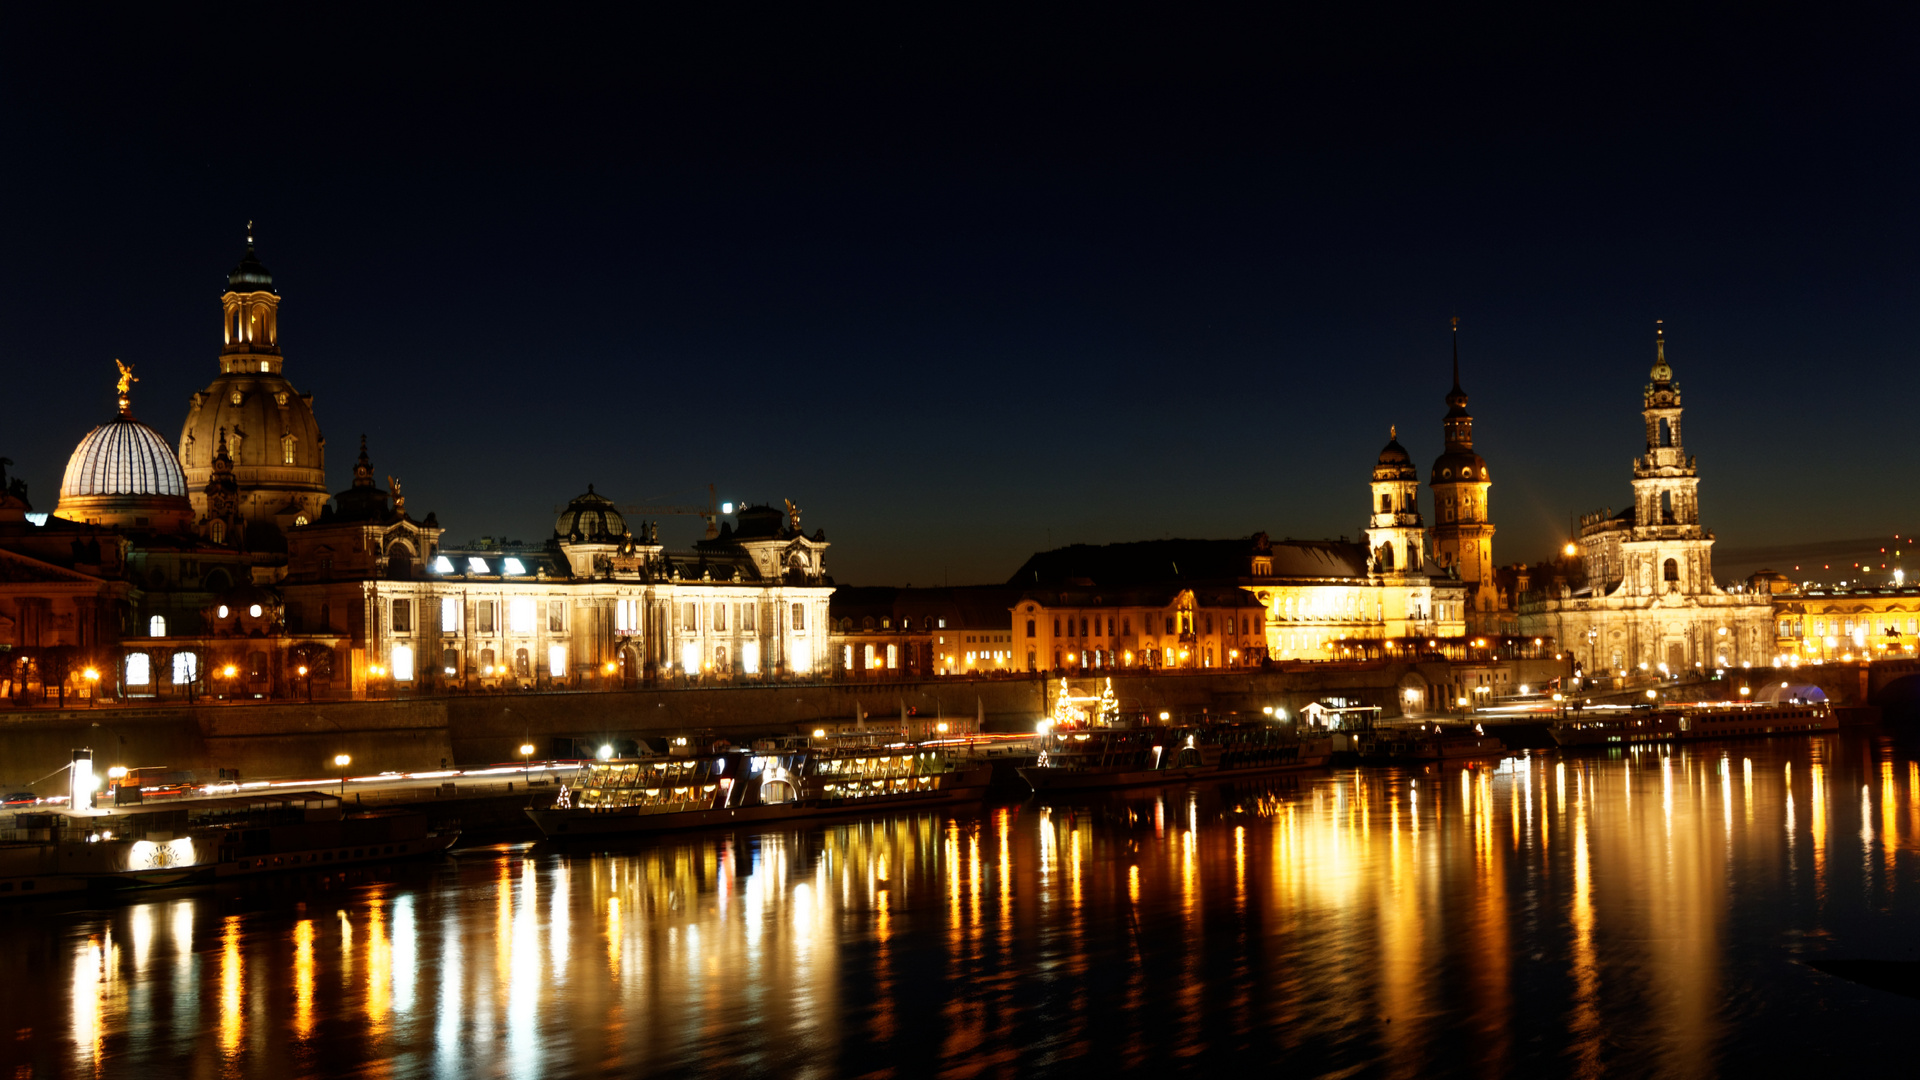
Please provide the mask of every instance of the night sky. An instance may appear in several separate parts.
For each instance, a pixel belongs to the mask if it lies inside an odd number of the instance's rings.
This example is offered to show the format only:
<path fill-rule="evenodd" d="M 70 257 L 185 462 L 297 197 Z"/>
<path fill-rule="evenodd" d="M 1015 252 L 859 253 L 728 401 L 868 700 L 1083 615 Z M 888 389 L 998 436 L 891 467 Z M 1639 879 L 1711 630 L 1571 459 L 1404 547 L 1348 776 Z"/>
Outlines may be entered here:
<path fill-rule="evenodd" d="M 1178 536 L 1357 536 L 1367 509 L 1366 478 L 1392 423 L 1424 472 L 1438 452 L 1454 315 L 1478 442 L 1492 469 L 1496 560 L 1547 558 L 1580 512 L 1627 505 L 1655 319 L 1664 319 L 1723 578 L 1817 541 L 1843 553 L 1917 527 L 1911 458 L 1920 251 L 1912 15 L 1658 5 L 1505 16 L 1334 5 L 1343 13 L 1200 22 L 1091 9 L 988 20 L 967 9 L 852 14 L 796 3 L 773 15 L 710 4 L 713 22 L 615 22 L 557 5 L 504 16 L 225 4 L 165 15 L 0 15 L 6 250 L 0 294 L 0 449 L 49 511 L 71 446 L 113 410 L 114 357 L 137 366 L 135 413 L 175 442 L 189 395 L 216 374 L 218 298 L 251 218 L 280 292 L 287 375 L 315 397 L 335 489 L 348 485 L 357 436 L 456 543 L 487 534 L 536 541 L 550 535 L 553 508 L 588 485 L 623 502 L 792 499 L 834 544 L 827 566 L 843 584 L 998 582 L 1045 546 Z M 698 522 L 679 517 L 662 537 L 689 541 Z"/>

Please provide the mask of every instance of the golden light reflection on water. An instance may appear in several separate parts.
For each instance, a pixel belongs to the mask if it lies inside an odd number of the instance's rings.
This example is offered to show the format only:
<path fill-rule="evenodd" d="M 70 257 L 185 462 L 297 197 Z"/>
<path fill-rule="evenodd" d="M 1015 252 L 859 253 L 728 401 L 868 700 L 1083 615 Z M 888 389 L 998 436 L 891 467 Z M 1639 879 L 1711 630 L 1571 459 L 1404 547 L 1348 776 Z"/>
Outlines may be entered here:
<path fill-rule="evenodd" d="M 223 1054 L 232 1062 L 239 1050 L 243 1030 L 244 960 L 240 949 L 241 921 L 238 916 L 228 916 L 223 922 L 219 993 L 220 1045 Z"/>
<path fill-rule="evenodd" d="M 314 983 L 314 925 L 312 919 L 301 919 L 294 926 L 295 953 L 293 970 L 295 1001 L 293 1028 L 295 1037 L 304 1040 L 311 1035 L 314 1025 L 313 1005 Z"/>
<path fill-rule="evenodd" d="M 1634 750 L 1617 756 L 1517 758 L 1492 766 L 1350 771 L 1275 781 L 988 808 L 979 814 L 911 814 L 780 832 L 679 837 L 606 855 L 482 850 L 413 876 L 343 887 L 291 915 L 272 905 L 213 906 L 216 938 L 195 955 L 193 902 L 132 903 L 117 916 L 88 913 L 63 949 L 58 1018 L 20 1021 L 68 1039 L 75 1072 L 167 1074 L 170 1048 L 204 1046 L 211 1074 L 577 1072 L 707 1071 L 750 1060 L 753 1072 L 879 1074 L 918 1059 L 954 1076 L 1031 1072 L 1039 1060 L 1163 1072 L 1223 1048 L 1256 1053 L 1277 1065 L 1306 1054 L 1311 1072 L 1384 1074 L 1713 1074 L 1754 1011 L 1730 1002 L 1771 988 L 1741 965 L 1780 947 L 1783 926 L 1818 936 L 1861 912 L 1891 909 L 1920 803 L 1920 770 L 1892 751 L 1840 755 L 1822 742 Z M 1755 894 L 1780 913 L 1747 938 L 1732 915 Z M 143 1070 L 123 1032 L 151 1029 L 153 1051 Z"/>

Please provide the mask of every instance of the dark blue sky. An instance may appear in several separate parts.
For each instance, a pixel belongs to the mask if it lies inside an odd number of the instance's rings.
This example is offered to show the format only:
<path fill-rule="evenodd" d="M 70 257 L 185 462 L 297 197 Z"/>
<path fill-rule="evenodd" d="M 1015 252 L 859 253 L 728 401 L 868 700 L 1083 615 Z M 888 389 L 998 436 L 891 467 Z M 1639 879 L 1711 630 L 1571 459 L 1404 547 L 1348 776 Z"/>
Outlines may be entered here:
<path fill-rule="evenodd" d="M 280 289 L 288 376 L 315 394 L 335 487 L 345 487 L 357 435 L 450 534 L 544 538 L 554 506 L 591 483 L 620 501 L 793 498 L 834 543 L 829 566 L 842 582 L 1000 581 L 1038 547 L 1177 535 L 1353 536 L 1362 524 L 1367 473 L 1392 423 L 1423 468 L 1439 453 L 1450 317 L 1461 316 L 1463 380 L 1492 471 L 1497 560 L 1546 558 L 1578 512 L 1627 503 L 1654 318 L 1664 318 L 1703 477 L 1703 515 L 1728 549 L 1905 533 L 1915 522 L 1910 443 L 1919 278 L 1913 18 L 1899 7 L 1818 18 L 1780 8 L 1652 6 L 1500 18 L 1373 8 L 1255 22 L 1177 22 L 1094 10 L 990 22 L 906 12 L 837 20 L 794 4 L 774 18 L 735 9 L 706 24 L 616 23 L 565 11 L 423 19 L 242 7 L 71 22 L 3 20 L 6 249 L 0 293 L 1 449 L 49 510 L 71 445 L 111 411 L 113 358 L 138 366 L 137 414 L 176 439 L 188 396 L 215 374 L 218 295 L 250 217 Z"/>

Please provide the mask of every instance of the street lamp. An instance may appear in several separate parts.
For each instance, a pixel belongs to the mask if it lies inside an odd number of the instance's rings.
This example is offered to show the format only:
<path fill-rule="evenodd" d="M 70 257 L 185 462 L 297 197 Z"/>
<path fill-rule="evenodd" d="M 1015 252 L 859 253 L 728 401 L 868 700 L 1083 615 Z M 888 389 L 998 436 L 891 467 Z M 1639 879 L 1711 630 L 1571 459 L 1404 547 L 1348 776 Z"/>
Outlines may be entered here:
<path fill-rule="evenodd" d="M 523 781 L 527 778 L 530 767 L 530 756 L 534 752 L 535 748 L 533 744 L 527 743 L 519 746 L 519 752 L 523 759 Z"/>
<path fill-rule="evenodd" d="M 307 702 L 311 705 L 312 699 L 312 695 L 311 678 L 308 666 L 302 664 L 297 669 L 297 674 L 304 679 L 305 683 Z"/>
<path fill-rule="evenodd" d="M 89 685 L 89 708 L 93 707 L 97 694 L 100 673 L 96 668 L 89 666 L 84 671 L 84 677 Z"/>
<path fill-rule="evenodd" d="M 231 700 L 232 696 L 232 682 L 236 675 L 236 666 L 229 664 L 223 668 L 223 676 L 227 682 L 226 693 L 227 699 Z"/>
<path fill-rule="evenodd" d="M 340 785 L 341 794 L 344 798 L 344 786 L 346 778 L 345 770 L 351 763 L 351 756 L 345 753 L 335 754 L 333 761 L 334 765 L 342 770 Z"/>

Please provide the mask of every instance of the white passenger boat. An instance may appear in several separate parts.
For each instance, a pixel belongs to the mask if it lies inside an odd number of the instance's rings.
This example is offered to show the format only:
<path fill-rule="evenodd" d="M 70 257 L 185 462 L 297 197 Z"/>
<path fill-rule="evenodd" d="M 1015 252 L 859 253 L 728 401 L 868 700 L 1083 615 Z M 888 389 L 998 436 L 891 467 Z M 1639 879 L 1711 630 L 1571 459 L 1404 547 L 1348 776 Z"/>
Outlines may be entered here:
<path fill-rule="evenodd" d="M 911 743 L 898 733 L 859 732 L 762 743 L 752 750 L 723 747 L 703 753 L 681 753 L 595 761 L 562 791 L 554 806 L 525 811 L 542 833 L 552 839 L 633 835 L 675 830 L 766 824 L 809 818 L 978 802 L 984 797 L 992 774 L 992 764 L 970 760 L 945 747 Z"/>

